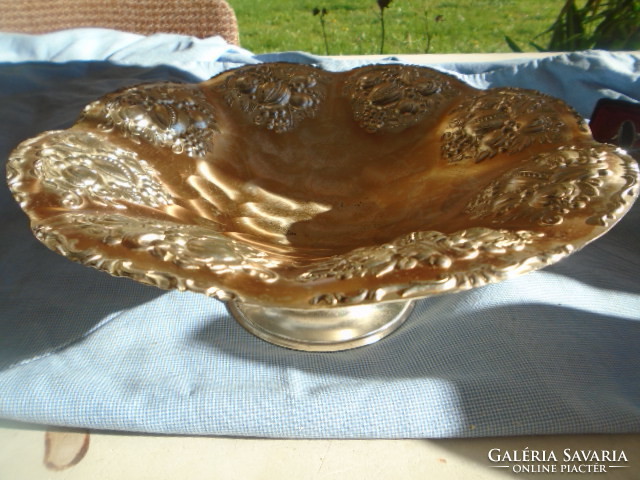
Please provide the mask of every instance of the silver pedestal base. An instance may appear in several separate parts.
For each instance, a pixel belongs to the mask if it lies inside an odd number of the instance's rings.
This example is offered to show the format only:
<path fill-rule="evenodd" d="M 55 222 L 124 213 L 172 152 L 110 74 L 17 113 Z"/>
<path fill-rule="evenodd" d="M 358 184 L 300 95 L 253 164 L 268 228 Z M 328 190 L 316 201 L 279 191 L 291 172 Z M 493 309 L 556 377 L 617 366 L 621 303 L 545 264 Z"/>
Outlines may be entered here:
<path fill-rule="evenodd" d="M 275 308 L 230 301 L 226 304 L 230 312 L 243 327 L 258 337 L 272 344 L 296 350 L 326 352 L 344 350 L 371 344 L 395 331 L 406 319 L 414 308 L 411 301 L 352 306 L 314 310 Z"/>

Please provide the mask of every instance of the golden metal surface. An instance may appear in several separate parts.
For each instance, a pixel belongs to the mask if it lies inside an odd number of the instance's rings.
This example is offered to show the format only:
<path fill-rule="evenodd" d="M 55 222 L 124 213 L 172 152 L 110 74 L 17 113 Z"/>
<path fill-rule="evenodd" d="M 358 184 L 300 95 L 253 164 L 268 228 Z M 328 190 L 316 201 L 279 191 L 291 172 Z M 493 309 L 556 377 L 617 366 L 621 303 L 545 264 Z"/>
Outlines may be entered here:
<path fill-rule="evenodd" d="M 413 310 L 415 303 L 411 301 L 397 302 L 390 302 L 323 309 L 294 309 L 267 307 L 231 301 L 226 304 L 230 312 L 245 329 L 268 342 L 291 349 L 322 352 L 345 350 L 371 344 L 392 333 L 403 324 Z"/>
<path fill-rule="evenodd" d="M 264 311 L 320 310 L 398 302 L 444 293 L 452 293 L 508 279 L 554 263 L 605 233 L 628 211 L 637 196 L 637 163 L 619 148 L 594 142 L 584 121 L 562 101 L 531 90 L 500 88 L 481 91 L 429 68 L 397 65 L 369 66 L 334 74 L 308 66 L 279 63 L 247 66 L 223 73 L 201 84 L 156 83 L 121 89 L 88 105 L 77 122 L 68 130 L 46 132 L 19 145 L 8 160 L 8 183 L 15 197 L 30 218 L 35 236 L 49 248 L 83 264 L 158 287 L 200 292 L 247 308 L 232 307 L 243 324 L 265 322 L 252 330 L 264 337 L 279 336 L 273 318 Z M 356 331 L 368 320 L 353 319 Z M 326 331 L 327 344 L 333 343 L 333 334 Z"/>

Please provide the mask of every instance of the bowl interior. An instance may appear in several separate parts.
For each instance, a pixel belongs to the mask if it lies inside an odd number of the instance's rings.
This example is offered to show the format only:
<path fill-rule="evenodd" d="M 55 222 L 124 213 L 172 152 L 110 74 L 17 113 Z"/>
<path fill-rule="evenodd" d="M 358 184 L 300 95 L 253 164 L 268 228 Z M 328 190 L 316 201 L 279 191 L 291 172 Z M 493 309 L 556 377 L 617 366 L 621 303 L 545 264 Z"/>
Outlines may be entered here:
<path fill-rule="evenodd" d="M 613 147 L 595 143 L 583 121 L 565 103 L 535 91 L 504 88 L 480 91 L 430 68 L 395 65 L 370 66 L 336 74 L 301 65 L 264 64 L 233 69 L 198 85 L 163 83 L 133 86 L 107 95 L 87 106 L 76 124 L 66 131 L 46 132 L 19 145 L 8 162 L 9 186 L 30 218 L 37 237 L 49 247 L 79 262 L 164 288 L 180 288 L 267 305 L 306 308 L 396 300 L 462 290 L 502 280 L 552 263 L 603 234 L 629 209 L 637 194 L 635 161 Z"/>

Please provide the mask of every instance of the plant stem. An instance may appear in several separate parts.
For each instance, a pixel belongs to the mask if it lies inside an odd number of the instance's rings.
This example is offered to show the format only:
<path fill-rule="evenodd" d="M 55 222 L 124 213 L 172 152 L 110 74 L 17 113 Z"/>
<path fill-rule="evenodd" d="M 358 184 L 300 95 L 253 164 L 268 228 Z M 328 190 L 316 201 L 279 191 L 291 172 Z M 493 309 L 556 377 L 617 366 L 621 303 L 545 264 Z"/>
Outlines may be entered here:
<path fill-rule="evenodd" d="M 320 18 L 322 32 L 325 46 L 325 51 L 327 56 L 331 54 L 329 54 L 329 49 L 327 36 L 325 26 L 324 15 L 321 15 Z"/>
<path fill-rule="evenodd" d="M 424 10 L 425 28 L 425 36 L 426 38 L 425 53 L 429 53 L 431 46 L 432 35 L 430 30 L 429 21 L 429 14 L 428 10 Z"/>
<path fill-rule="evenodd" d="M 385 8 L 380 9 L 381 30 L 380 54 L 384 54 L 385 33 L 384 9 Z"/>

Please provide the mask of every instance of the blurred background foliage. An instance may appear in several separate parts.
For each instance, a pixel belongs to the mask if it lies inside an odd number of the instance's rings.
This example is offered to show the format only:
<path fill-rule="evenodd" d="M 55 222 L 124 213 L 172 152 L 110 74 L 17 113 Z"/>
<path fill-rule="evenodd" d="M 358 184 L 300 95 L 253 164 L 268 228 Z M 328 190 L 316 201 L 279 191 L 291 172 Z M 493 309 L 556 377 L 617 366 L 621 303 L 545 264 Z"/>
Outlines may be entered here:
<path fill-rule="evenodd" d="M 542 35 L 550 36 L 546 48 L 534 41 L 528 43 L 536 49 L 542 51 L 572 51 L 590 49 L 621 50 L 635 50 L 640 49 L 640 0 L 588 0 L 582 4 L 572 0 L 567 0 L 564 4 L 555 21 Z M 506 41 L 514 51 L 521 51 L 520 46 L 511 38 L 507 36 Z"/>
<path fill-rule="evenodd" d="M 319 54 L 377 54 L 382 49 L 387 53 L 483 53 L 546 50 L 576 50 L 588 48 L 623 49 L 638 49 L 640 0 L 348 0 L 228 0 L 235 10 L 239 21 L 242 46 L 256 53 L 298 50 Z"/>

